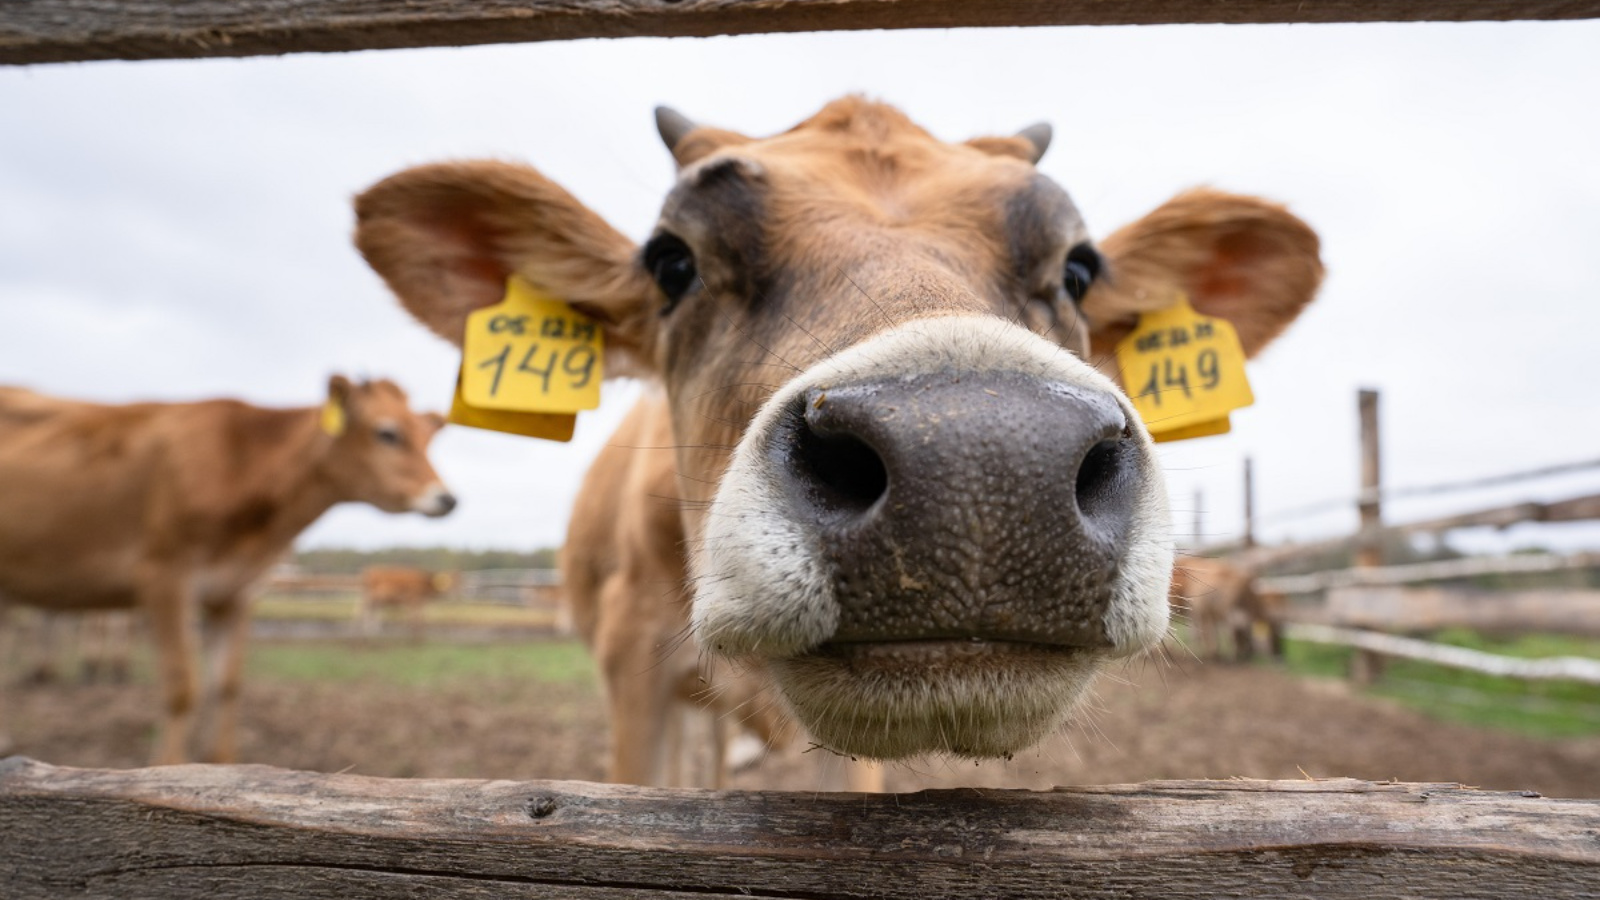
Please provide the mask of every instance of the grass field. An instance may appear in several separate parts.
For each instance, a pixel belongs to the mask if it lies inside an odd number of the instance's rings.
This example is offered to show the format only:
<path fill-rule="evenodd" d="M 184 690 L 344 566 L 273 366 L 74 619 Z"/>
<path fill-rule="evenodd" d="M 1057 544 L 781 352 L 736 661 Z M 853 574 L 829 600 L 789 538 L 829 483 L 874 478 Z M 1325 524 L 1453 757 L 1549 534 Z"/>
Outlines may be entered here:
<path fill-rule="evenodd" d="M 573 639 L 499 644 L 406 644 L 357 642 L 280 644 L 259 642 L 251 648 L 247 663 L 248 678 L 281 681 L 353 682 L 373 681 L 396 685 L 424 687 L 449 687 L 471 682 L 508 679 L 546 684 L 589 686 L 595 684 L 594 668 L 585 648 Z"/>
<path fill-rule="evenodd" d="M 1395 700 L 1441 719 L 1506 730 L 1537 737 L 1568 737 L 1600 735 L 1600 686 L 1558 681 L 1532 681 L 1487 675 L 1412 660 L 1390 659 L 1381 680 L 1365 690 L 1372 695 Z M 1527 658 L 1570 656 L 1600 658 L 1600 641 L 1541 634 L 1496 638 L 1457 628 L 1430 636 L 1430 640 L 1502 655 Z M 1286 652 L 1290 671 L 1308 676 L 1344 678 L 1354 651 L 1350 648 L 1304 642 L 1289 641 Z"/>

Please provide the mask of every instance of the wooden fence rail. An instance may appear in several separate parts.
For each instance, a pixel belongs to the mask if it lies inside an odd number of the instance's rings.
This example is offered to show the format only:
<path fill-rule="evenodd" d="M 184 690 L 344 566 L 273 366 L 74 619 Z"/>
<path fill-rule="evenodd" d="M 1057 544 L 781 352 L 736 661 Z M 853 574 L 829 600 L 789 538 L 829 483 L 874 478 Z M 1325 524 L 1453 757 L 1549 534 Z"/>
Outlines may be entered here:
<path fill-rule="evenodd" d="M 0 763 L 0 875 L 7 898 L 261 898 L 589 898 L 593 900 L 652 897 L 879 898 L 1008 897 L 1159 898 L 1547 898 L 1584 896 L 1600 882 L 1600 801 L 1560 800 L 1444 785 L 1322 781 L 1174 781 L 1036 792 L 970 789 L 887 795 L 673 791 L 571 782 L 399 780 L 294 772 L 258 766 L 192 766 L 120 771 L 63 769 L 15 757 Z"/>
<path fill-rule="evenodd" d="M 968 0 L 406 0 L 186 0 L 182 2 L 132 3 L 121 0 L 10 0 L 0 5 L 0 65 L 89 60 L 218 57 L 651 35 L 676 36 L 806 31 L 943 27 L 1200 23 L 1443 21 L 1600 18 L 1600 0 L 1230 0 L 1007 0 L 981 3 Z"/>
<path fill-rule="evenodd" d="M 1530 680 L 1561 680 L 1600 685 L 1600 660 L 1578 657 L 1514 658 L 1475 650 L 1370 631 L 1313 624 L 1293 624 L 1287 627 L 1288 637 L 1297 640 L 1353 647 L 1380 656 L 1420 660 L 1448 667 L 1507 677 Z"/>
<path fill-rule="evenodd" d="M 1365 586 L 1387 586 L 1500 574 L 1518 574 L 1600 568 L 1600 553 L 1580 553 L 1571 555 L 1540 554 L 1485 556 L 1370 568 L 1355 568 L 1325 571 L 1305 575 L 1264 577 L 1258 580 L 1262 587 L 1284 593 L 1312 593 L 1337 588 Z"/>

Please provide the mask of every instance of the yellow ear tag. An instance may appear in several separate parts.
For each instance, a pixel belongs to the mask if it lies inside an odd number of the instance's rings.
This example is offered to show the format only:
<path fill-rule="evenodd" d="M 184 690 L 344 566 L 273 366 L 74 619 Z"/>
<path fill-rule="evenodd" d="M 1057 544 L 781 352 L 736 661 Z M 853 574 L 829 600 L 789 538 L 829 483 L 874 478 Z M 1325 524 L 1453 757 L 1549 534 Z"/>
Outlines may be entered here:
<path fill-rule="evenodd" d="M 599 406 L 604 338 L 598 324 L 563 302 L 538 291 L 522 279 L 511 276 L 502 303 L 473 312 L 467 319 L 461 368 L 456 393 L 448 419 L 453 423 L 562 441 L 570 440 L 577 412 Z"/>
<path fill-rule="evenodd" d="M 1170 430 L 1152 434 L 1153 440 L 1158 443 L 1213 436 L 1228 433 L 1231 429 L 1231 421 L 1226 415 L 1221 418 L 1174 430 Z"/>
<path fill-rule="evenodd" d="M 1232 410 L 1251 405 L 1254 399 L 1245 372 L 1245 355 L 1234 328 L 1227 320 L 1198 314 L 1182 293 L 1172 307 L 1141 315 L 1137 326 L 1116 348 L 1123 384 L 1154 439 L 1159 442 L 1225 433 L 1231 427 L 1227 416 Z"/>
<path fill-rule="evenodd" d="M 344 433 L 346 426 L 346 414 L 341 402 L 331 397 L 325 401 L 321 409 L 319 421 L 321 429 L 330 436 L 336 438 Z"/>

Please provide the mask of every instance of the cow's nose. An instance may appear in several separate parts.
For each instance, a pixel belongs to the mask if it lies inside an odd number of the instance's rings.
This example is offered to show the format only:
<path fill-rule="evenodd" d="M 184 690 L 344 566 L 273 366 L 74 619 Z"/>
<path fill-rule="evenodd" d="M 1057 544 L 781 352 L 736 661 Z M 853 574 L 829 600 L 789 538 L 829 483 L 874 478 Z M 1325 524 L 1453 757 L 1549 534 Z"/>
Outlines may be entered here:
<path fill-rule="evenodd" d="M 436 498 L 436 503 L 437 515 L 443 516 L 454 510 L 458 504 L 458 501 L 453 494 L 447 492 L 440 495 Z"/>
<path fill-rule="evenodd" d="M 1143 443 L 1134 438 L 1120 403 L 1102 390 L 1002 373 L 935 373 L 874 383 L 812 388 L 797 398 L 774 433 L 769 456 L 795 515 L 816 535 L 841 615 L 834 641 L 880 641 L 982 638 L 1083 646 L 1109 646 L 1104 619 L 1135 508 Z"/>

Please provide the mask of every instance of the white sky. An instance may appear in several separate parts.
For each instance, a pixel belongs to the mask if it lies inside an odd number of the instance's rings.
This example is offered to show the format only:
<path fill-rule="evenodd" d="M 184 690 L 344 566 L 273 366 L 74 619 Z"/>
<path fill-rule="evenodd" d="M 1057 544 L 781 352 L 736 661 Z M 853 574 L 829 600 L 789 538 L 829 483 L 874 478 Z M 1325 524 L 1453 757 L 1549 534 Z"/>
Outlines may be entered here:
<path fill-rule="evenodd" d="M 1319 302 L 1251 369 L 1258 405 L 1235 415 L 1235 433 L 1165 449 L 1179 538 L 1192 533 L 1193 491 L 1206 492 L 1208 540 L 1238 534 L 1240 459 L 1256 458 L 1258 503 L 1270 536 L 1327 534 L 1350 528 L 1353 513 L 1272 524 L 1271 512 L 1352 493 L 1356 482 L 1355 388 L 1382 387 L 1386 480 L 1399 487 L 1600 456 L 1600 419 L 1590 374 L 1600 355 L 1600 22 L 1453 25 L 1235 26 L 932 31 L 586 42 L 263 59 L 92 64 L 0 69 L 0 382 L 107 401 L 235 395 L 266 404 L 312 405 L 331 371 L 396 377 L 423 407 L 444 408 L 453 382 L 454 353 L 403 315 L 348 243 L 350 195 L 403 166 L 449 157 L 493 156 L 531 161 L 635 238 L 647 233 L 672 172 L 649 115 L 663 101 L 700 120 L 758 134 L 783 130 L 842 92 L 863 92 L 894 103 L 947 140 L 1009 131 L 1046 118 L 1058 137 L 1041 167 L 1071 191 L 1096 234 L 1102 234 L 1198 183 L 1282 199 L 1321 232 L 1329 276 Z M 529 547 L 559 543 L 580 475 L 633 395 L 630 387 L 610 384 L 605 408 L 582 421 L 572 446 L 449 428 L 435 444 L 434 460 L 464 505 L 438 522 L 341 506 L 306 533 L 303 545 L 413 543 Z M 1508 500 L 1600 491 L 1600 472 L 1528 488 L 1394 506 L 1396 520 Z M 1515 540 L 1596 544 L 1592 529 L 1518 529 Z"/>

